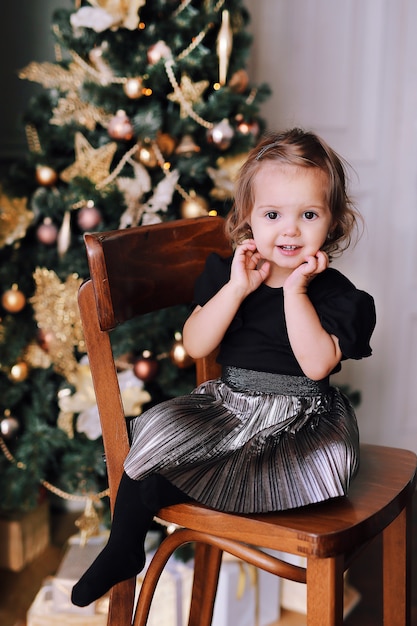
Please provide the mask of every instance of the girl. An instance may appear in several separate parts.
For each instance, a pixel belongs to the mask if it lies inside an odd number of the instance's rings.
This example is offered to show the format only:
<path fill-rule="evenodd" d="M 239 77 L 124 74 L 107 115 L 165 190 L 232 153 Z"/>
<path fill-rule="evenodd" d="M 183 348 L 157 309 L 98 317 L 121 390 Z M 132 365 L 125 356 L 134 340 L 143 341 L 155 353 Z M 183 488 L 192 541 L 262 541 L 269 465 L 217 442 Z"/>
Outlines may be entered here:
<path fill-rule="evenodd" d="M 358 429 L 352 406 L 339 390 L 329 385 L 329 376 L 340 370 L 342 359 L 368 357 L 371 353 L 369 342 L 376 322 L 373 297 L 358 289 L 337 270 L 329 268 L 330 257 L 348 247 L 359 217 L 347 196 L 344 163 L 327 144 L 313 133 L 295 129 L 283 133 L 266 136 L 250 154 L 238 177 L 234 206 L 225 223 L 236 252 L 227 260 L 211 254 L 195 289 L 195 308 L 184 325 L 183 340 L 187 352 L 194 358 L 204 356 L 220 345 L 218 360 L 222 366 L 222 378 L 204 383 L 188 396 L 171 399 L 145 412 L 131 423 L 132 444 L 118 492 L 108 544 L 73 589 L 72 601 L 81 607 L 91 603 L 118 582 L 136 575 L 144 566 L 144 538 L 154 516 L 161 507 L 192 499 L 219 510 L 240 513 L 277 511 L 297 507 L 345 495 L 358 467 Z"/>

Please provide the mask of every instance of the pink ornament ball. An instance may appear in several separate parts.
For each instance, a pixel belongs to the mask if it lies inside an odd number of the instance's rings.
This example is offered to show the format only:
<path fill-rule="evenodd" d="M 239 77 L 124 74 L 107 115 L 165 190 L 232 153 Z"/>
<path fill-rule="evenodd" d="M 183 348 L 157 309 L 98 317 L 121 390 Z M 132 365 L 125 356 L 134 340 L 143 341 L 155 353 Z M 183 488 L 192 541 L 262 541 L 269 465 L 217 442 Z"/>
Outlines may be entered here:
<path fill-rule="evenodd" d="M 91 231 L 98 227 L 102 220 L 102 215 L 100 211 L 95 207 L 94 203 L 88 202 L 85 206 L 80 209 L 77 216 L 77 221 L 78 225 L 82 231 Z"/>
<path fill-rule="evenodd" d="M 45 218 L 36 231 L 36 235 L 39 242 L 45 245 L 52 245 L 57 242 L 58 231 L 57 227 L 50 218 Z"/>

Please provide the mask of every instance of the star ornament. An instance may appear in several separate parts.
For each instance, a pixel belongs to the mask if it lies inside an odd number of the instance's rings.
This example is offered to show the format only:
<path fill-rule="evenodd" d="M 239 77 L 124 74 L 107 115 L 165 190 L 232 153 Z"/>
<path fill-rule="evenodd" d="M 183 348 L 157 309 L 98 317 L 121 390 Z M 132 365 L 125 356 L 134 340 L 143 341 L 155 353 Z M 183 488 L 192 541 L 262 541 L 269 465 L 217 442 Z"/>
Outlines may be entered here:
<path fill-rule="evenodd" d="M 80 88 L 86 77 L 86 70 L 78 64 L 71 62 L 67 69 L 57 64 L 48 62 L 42 63 L 32 62 L 18 73 L 19 78 L 39 83 L 47 89 L 51 89 L 56 88 L 63 92 L 66 92 L 71 90 Z"/>
<path fill-rule="evenodd" d="M 34 214 L 27 209 L 27 198 L 11 198 L 2 192 L 0 187 L 0 248 L 6 245 L 10 245 L 25 236 L 27 229 L 33 221 Z"/>
<path fill-rule="evenodd" d="M 112 142 L 108 143 L 98 148 L 93 148 L 86 138 L 79 131 L 75 135 L 75 151 L 76 159 L 74 163 L 61 172 L 60 176 L 63 181 L 68 183 L 77 176 L 86 177 L 90 179 L 93 183 L 98 184 L 108 177 L 110 172 L 110 167 L 117 148 L 117 142 Z"/>
<path fill-rule="evenodd" d="M 189 115 L 189 111 L 193 104 L 201 103 L 202 95 L 209 85 L 209 81 L 204 80 L 193 83 L 188 75 L 183 74 L 181 78 L 180 88 L 167 96 L 170 101 L 178 103 L 180 106 L 180 117 L 185 118 Z"/>
<path fill-rule="evenodd" d="M 53 116 L 50 121 L 52 125 L 63 126 L 73 121 L 91 131 L 95 130 L 97 122 L 106 127 L 113 116 L 106 113 L 102 108 L 94 106 L 90 103 L 82 101 L 76 92 L 69 92 L 65 98 L 60 98 L 58 102 L 58 106 L 53 109 Z"/>
<path fill-rule="evenodd" d="M 77 301 L 77 292 L 83 280 L 75 274 L 69 275 L 63 283 L 54 271 L 46 268 L 37 267 L 33 275 L 36 288 L 34 295 L 30 298 L 38 328 L 42 331 L 51 335 L 51 339 L 48 345 L 48 353 L 55 371 L 73 384 L 76 378 L 78 363 L 74 354 L 74 347 L 80 352 L 86 350 Z"/>

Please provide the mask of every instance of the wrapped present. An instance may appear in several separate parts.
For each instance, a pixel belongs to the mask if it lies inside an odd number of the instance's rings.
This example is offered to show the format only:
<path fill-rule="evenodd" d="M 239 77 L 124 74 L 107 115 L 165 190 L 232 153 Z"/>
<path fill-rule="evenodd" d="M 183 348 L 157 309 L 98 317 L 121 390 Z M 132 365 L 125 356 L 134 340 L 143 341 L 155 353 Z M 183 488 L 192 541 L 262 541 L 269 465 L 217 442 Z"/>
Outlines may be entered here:
<path fill-rule="evenodd" d="M 268 626 L 278 620 L 280 615 L 280 581 L 279 577 L 259 569 L 224 552 L 213 615 L 213 626 L 229 626 L 234 623 L 240 626 Z M 264 550 L 274 556 L 276 552 Z"/>
<path fill-rule="evenodd" d="M 26 622 L 27 626 L 55 626 L 59 623 L 59 626 L 106 626 L 107 622 L 107 604 L 101 605 L 99 602 L 95 604 L 95 612 L 91 615 L 62 612 L 57 612 L 54 608 L 53 596 L 52 579 L 47 579 L 42 586 L 29 609 Z"/>
<path fill-rule="evenodd" d="M 49 544 L 50 537 L 49 518 L 49 509 L 48 502 L 45 500 L 34 510 L 11 517 L 0 518 L 0 568 L 2 568 L 17 572 L 21 571 L 26 565 L 34 560 L 38 555 L 42 553 Z"/>
<path fill-rule="evenodd" d="M 281 607 L 288 610 L 303 614 L 307 614 L 307 590 L 305 584 L 289 580 L 282 579 L 281 588 Z M 348 570 L 344 577 L 344 618 L 346 618 L 359 602 L 361 597 L 358 591 L 349 584 Z M 302 567 L 306 567 L 306 558 L 297 555 L 293 555 L 286 553 L 281 553 L 279 558 L 289 563 Z"/>
<path fill-rule="evenodd" d="M 168 561 L 162 573 L 157 585 L 150 610 L 147 626 L 186 626 L 188 623 L 188 617 L 190 605 L 193 580 L 193 562 L 185 563 L 177 559 L 174 554 Z M 138 575 L 137 580 L 136 591 L 138 596 L 145 574 L 153 556 L 151 551 L 147 556 L 145 567 L 142 573 Z"/>
<path fill-rule="evenodd" d="M 258 590 L 257 605 L 256 626 L 269 626 L 279 620 L 281 615 L 281 605 L 280 601 L 282 581 L 280 577 L 260 569 L 259 568 L 258 581 Z M 261 548 L 264 552 L 277 558 L 281 558 L 281 553 L 277 551 Z"/>
<path fill-rule="evenodd" d="M 108 533 L 105 533 L 92 537 L 82 546 L 79 536 L 74 536 L 69 539 L 68 546 L 63 559 L 56 574 L 52 579 L 51 585 L 52 589 L 52 599 L 53 609 L 55 613 L 72 613 L 80 615 L 94 615 L 96 611 L 96 603 L 94 602 L 85 607 L 79 607 L 72 604 L 71 599 L 72 588 L 86 570 L 92 563 L 106 544 Z"/>
<path fill-rule="evenodd" d="M 89 538 L 87 542 L 83 543 L 79 534 L 69 538 L 67 550 L 55 576 L 52 579 L 52 592 L 53 608 L 56 613 L 72 613 L 80 615 L 93 615 L 97 609 L 97 602 L 101 604 L 108 603 L 108 598 L 98 600 L 85 607 L 79 607 L 72 604 L 71 599 L 71 593 L 74 585 L 99 554 L 108 540 L 108 531 L 104 530 L 98 535 Z M 145 545 L 145 549 L 153 549 L 160 536 L 157 532 L 150 531 L 147 536 Z"/>
<path fill-rule="evenodd" d="M 236 623 L 240 626 L 254 626 L 256 613 L 258 576 L 258 572 L 257 568 L 242 561 L 224 552 L 221 566 L 215 602 L 212 622 L 214 626 L 229 626 Z"/>

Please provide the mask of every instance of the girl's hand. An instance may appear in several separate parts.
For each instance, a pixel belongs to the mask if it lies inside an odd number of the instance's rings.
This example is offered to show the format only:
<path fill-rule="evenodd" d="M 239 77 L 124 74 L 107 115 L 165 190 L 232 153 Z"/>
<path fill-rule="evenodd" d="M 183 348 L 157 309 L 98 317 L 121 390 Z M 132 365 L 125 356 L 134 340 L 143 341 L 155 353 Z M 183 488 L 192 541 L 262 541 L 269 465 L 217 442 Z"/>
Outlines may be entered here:
<path fill-rule="evenodd" d="M 305 293 L 307 289 L 308 285 L 315 276 L 323 272 L 329 265 L 329 259 L 327 254 L 321 250 L 316 253 L 318 254 L 306 257 L 305 262 L 295 269 L 285 281 L 283 287 L 286 292 L 292 292 Z"/>
<path fill-rule="evenodd" d="M 257 250 L 256 245 L 253 239 L 247 239 L 237 246 L 232 263 L 230 281 L 235 285 L 241 288 L 245 295 L 247 295 L 257 289 L 260 285 L 268 277 L 270 270 L 270 263 L 261 259 L 260 253 Z"/>
<path fill-rule="evenodd" d="M 196 359 L 207 355 L 218 347 L 244 299 L 253 291 L 267 278 L 270 268 L 270 264 L 262 260 L 253 240 L 247 240 L 237 247 L 232 262 L 230 280 L 203 306 L 197 306 L 186 321 L 183 330 L 183 342 L 188 354 Z"/>

